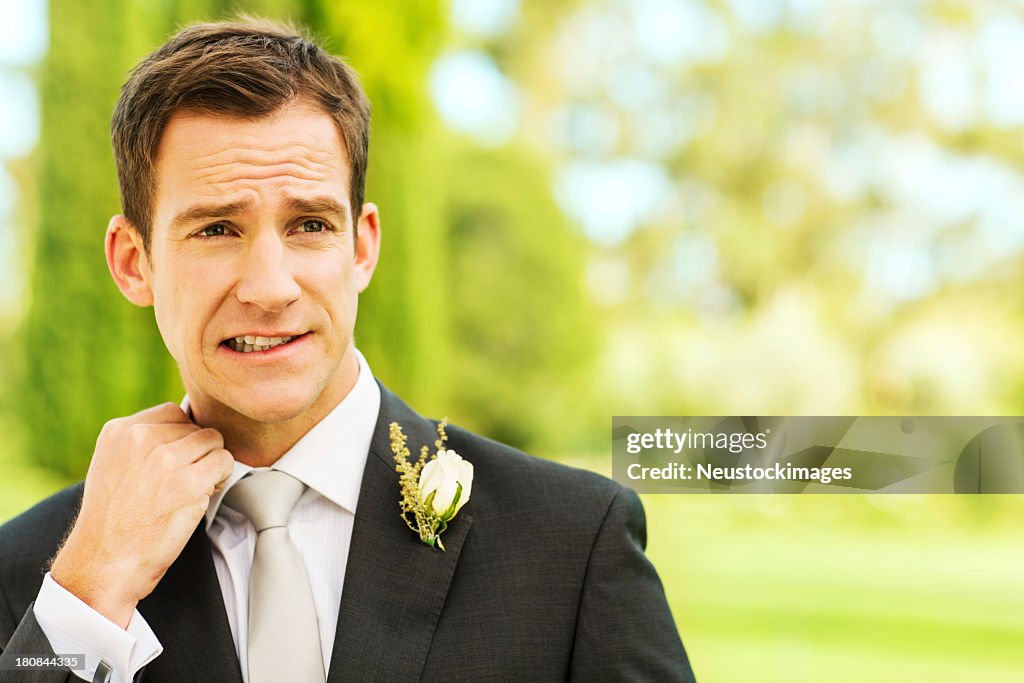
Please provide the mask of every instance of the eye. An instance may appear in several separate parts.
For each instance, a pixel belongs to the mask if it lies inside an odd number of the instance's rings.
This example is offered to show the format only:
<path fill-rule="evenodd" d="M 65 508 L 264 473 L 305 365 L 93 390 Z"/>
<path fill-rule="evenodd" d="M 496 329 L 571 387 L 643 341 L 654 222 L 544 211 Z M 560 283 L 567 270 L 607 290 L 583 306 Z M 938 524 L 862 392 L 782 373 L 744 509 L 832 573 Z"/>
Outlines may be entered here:
<path fill-rule="evenodd" d="M 310 219 L 308 220 L 304 220 L 301 225 L 301 231 L 308 233 L 323 232 L 328 230 L 328 226 L 322 220 Z"/>
<path fill-rule="evenodd" d="M 226 226 L 218 223 L 204 227 L 196 235 L 200 237 L 218 237 L 226 234 Z"/>

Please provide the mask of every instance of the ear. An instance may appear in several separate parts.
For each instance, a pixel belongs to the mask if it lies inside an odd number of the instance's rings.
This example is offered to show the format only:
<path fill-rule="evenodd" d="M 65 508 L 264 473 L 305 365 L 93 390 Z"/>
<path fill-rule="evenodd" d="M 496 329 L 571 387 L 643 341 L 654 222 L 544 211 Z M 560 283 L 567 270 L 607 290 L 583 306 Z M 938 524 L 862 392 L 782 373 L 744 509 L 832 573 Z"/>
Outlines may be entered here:
<path fill-rule="evenodd" d="M 372 203 L 364 203 L 357 221 L 357 237 L 355 241 L 355 276 L 359 293 L 363 292 L 369 285 L 376 267 L 379 256 L 381 235 L 379 214 L 377 206 Z"/>
<path fill-rule="evenodd" d="M 105 238 L 105 251 L 108 268 L 121 293 L 131 302 L 139 306 L 153 306 L 153 296 L 151 286 L 151 269 L 141 236 L 133 224 L 124 215 L 115 215 L 110 219 Z"/>

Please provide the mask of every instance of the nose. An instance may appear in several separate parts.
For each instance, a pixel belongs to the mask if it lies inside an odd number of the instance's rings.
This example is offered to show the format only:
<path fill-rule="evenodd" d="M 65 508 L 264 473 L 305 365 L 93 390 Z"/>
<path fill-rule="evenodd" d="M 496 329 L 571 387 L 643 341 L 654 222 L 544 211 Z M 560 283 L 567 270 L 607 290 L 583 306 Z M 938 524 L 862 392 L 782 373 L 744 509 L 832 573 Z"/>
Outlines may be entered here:
<path fill-rule="evenodd" d="M 236 296 L 241 303 L 255 305 L 267 312 L 277 313 L 299 298 L 301 290 L 294 278 L 290 261 L 280 235 L 264 233 L 254 238 L 247 247 L 242 258 L 241 269 Z"/>

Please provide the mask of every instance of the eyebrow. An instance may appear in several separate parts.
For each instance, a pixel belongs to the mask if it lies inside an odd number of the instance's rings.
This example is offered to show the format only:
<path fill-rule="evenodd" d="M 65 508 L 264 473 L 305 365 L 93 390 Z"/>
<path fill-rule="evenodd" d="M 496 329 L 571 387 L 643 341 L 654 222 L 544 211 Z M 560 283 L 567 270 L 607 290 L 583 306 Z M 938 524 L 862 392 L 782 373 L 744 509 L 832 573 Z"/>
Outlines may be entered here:
<path fill-rule="evenodd" d="M 172 220 L 171 227 L 178 228 L 197 222 L 220 219 L 252 211 L 254 207 L 254 203 L 251 199 L 221 204 L 202 204 L 191 207 L 180 213 Z M 342 226 L 347 223 L 348 212 L 346 207 L 330 196 L 319 196 L 310 198 L 290 197 L 285 197 L 284 204 L 287 209 L 296 213 L 321 214 L 334 214 Z"/>
<path fill-rule="evenodd" d="M 251 199 L 223 204 L 202 204 L 191 207 L 175 216 L 171 223 L 171 228 L 178 228 L 192 223 L 226 217 L 243 213 L 252 209 L 254 205 Z"/>
<path fill-rule="evenodd" d="M 319 214 L 334 214 L 343 227 L 347 222 L 348 213 L 347 208 L 331 196 L 319 196 L 311 198 L 285 197 L 285 207 L 296 213 Z"/>

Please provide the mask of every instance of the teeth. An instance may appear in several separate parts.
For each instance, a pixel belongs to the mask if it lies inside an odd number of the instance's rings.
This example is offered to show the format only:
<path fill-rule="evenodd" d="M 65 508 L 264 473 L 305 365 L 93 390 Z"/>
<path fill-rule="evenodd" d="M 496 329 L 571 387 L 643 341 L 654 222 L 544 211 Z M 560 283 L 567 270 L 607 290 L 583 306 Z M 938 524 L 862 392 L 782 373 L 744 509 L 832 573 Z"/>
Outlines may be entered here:
<path fill-rule="evenodd" d="M 246 353 L 254 351 L 265 351 L 277 346 L 288 342 L 295 338 L 294 336 L 282 337 L 268 337 L 248 335 L 227 340 L 226 344 L 234 351 Z"/>

